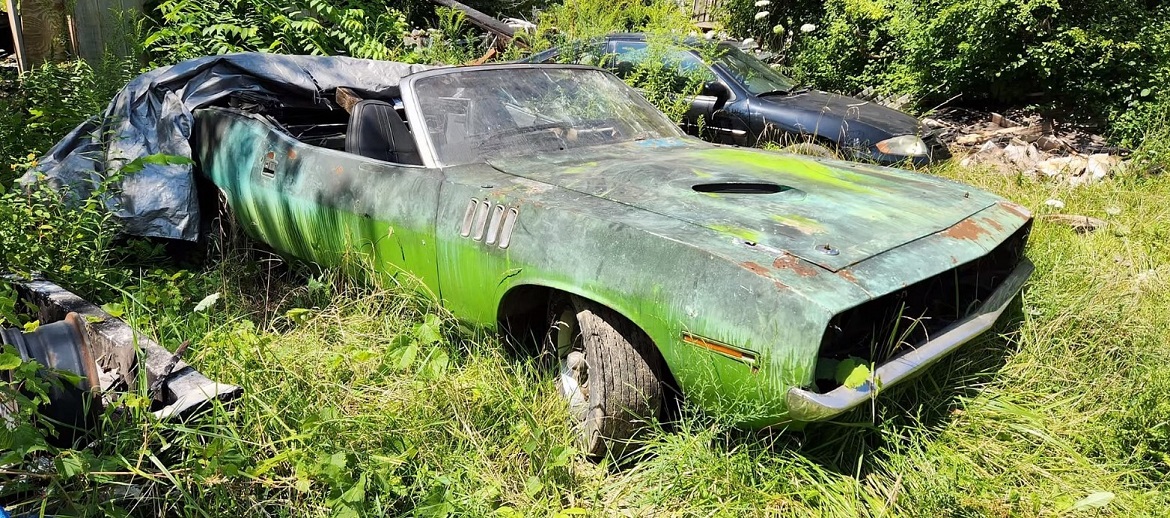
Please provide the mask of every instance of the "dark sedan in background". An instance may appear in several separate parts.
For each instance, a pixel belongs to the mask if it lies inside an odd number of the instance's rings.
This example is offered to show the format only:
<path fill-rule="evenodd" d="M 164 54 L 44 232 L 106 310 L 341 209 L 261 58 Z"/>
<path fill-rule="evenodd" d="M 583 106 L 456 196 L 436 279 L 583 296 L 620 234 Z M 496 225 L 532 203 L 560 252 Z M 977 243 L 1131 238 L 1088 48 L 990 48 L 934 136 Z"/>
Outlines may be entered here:
<path fill-rule="evenodd" d="M 883 164 L 924 166 L 951 157 L 947 147 L 913 116 L 872 102 L 802 87 L 730 42 L 708 43 L 695 40 L 672 43 L 666 52 L 652 52 L 644 34 L 614 34 L 605 38 L 565 49 L 555 48 L 532 56 L 523 61 L 536 63 L 571 62 L 603 66 L 626 78 L 646 59 L 659 59 L 678 72 L 680 89 L 696 76 L 704 83 L 700 94 L 694 97 L 682 125 L 687 132 L 711 141 L 742 146 L 761 146 L 770 142 L 788 151 L 823 156 L 838 155 L 847 159 Z"/>

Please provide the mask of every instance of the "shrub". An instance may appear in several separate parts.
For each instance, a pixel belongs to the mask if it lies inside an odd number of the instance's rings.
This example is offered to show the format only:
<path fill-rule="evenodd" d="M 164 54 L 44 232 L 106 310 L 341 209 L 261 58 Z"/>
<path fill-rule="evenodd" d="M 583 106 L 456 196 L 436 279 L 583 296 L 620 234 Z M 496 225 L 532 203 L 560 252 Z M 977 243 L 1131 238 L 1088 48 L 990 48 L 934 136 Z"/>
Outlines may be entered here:
<path fill-rule="evenodd" d="M 145 37 L 144 46 L 156 63 L 162 65 L 202 56 L 245 51 L 262 51 L 293 54 L 342 55 L 374 59 L 392 59 L 400 55 L 402 37 L 408 27 L 403 13 L 378 2 L 351 0 L 337 4 L 318 0 L 302 0 L 286 3 L 268 1 L 254 2 L 231 0 L 204 2 L 189 0 L 163 0 L 154 10 L 153 30 Z"/>
<path fill-rule="evenodd" d="M 1086 121 L 1112 120 L 1121 124 L 1115 138 L 1132 142 L 1145 122 L 1126 113 L 1151 102 L 1153 93 L 1166 86 L 1170 59 L 1170 6 L 1133 2 L 1116 3 L 1103 0 L 943 0 L 925 3 L 908 0 L 827 0 L 823 2 L 780 1 L 762 8 L 747 0 L 737 0 L 725 24 L 740 36 L 753 36 L 771 50 L 779 51 L 794 75 L 824 88 L 852 93 L 871 86 L 885 93 L 908 93 L 925 108 L 961 95 L 962 102 L 1037 106 L 1065 118 Z M 801 33 L 798 26 L 808 23 L 817 26 L 811 33 Z M 767 9 L 767 18 L 755 20 L 755 13 Z"/>

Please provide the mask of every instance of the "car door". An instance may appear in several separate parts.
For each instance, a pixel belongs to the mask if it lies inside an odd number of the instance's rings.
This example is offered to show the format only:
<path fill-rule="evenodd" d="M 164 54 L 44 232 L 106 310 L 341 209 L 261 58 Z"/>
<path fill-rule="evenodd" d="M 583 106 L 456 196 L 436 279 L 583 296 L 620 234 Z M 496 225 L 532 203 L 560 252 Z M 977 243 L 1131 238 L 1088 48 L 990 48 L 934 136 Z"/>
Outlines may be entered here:
<path fill-rule="evenodd" d="M 442 172 L 436 169 L 388 162 L 341 151 L 308 145 L 278 131 L 269 133 L 263 167 L 279 191 L 266 210 L 285 223 L 264 239 L 270 244 L 300 258 L 324 265 L 341 267 L 359 274 L 374 272 L 401 280 L 416 278 L 436 294 L 438 286 L 434 236 L 435 214 Z"/>

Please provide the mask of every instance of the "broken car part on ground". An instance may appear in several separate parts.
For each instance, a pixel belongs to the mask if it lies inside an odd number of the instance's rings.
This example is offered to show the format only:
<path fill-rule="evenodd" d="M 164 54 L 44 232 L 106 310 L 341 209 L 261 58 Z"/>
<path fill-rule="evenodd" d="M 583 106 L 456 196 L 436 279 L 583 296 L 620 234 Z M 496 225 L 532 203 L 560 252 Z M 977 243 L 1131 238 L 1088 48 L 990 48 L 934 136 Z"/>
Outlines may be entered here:
<path fill-rule="evenodd" d="M 172 353 L 95 305 L 51 282 L 43 280 L 28 280 L 7 276 L 0 279 L 11 282 L 23 300 L 38 308 L 38 319 L 43 324 L 27 334 L 15 329 L 0 330 L 0 342 L 13 346 L 24 360 L 34 360 L 49 369 L 69 373 L 80 380 L 76 385 L 65 380 L 50 392 L 50 401 L 41 414 L 59 423 L 57 441 L 62 445 L 73 444 L 75 439 L 92 436 L 96 431 L 97 417 L 121 392 L 133 390 L 143 379 L 148 387 L 152 413 L 158 420 L 185 419 L 206 408 L 214 400 L 228 402 L 242 394 L 239 387 L 210 380 L 180 359 L 181 349 Z"/>

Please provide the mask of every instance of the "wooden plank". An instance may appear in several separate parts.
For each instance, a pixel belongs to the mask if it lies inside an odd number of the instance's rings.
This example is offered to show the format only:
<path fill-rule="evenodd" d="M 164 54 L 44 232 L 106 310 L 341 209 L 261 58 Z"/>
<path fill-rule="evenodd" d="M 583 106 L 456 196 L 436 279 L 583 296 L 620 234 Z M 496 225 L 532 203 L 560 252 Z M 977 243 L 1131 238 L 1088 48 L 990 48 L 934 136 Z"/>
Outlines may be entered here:
<path fill-rule="evenodd" d="M 14 41 L 14 51 L 17 61 L 19 70 L 28 72 L 29 68 L 24 43 L 23 33 L 19 13 L 17 9 L 15 0 L 6 0 L 6 6 L 8 18 Z"/>
<path fill-rule="evenodd" d="M 76 21 L 76 31 L 80 57 L 92 63 L 98 62 L 106 51 L 118 56 L 125 56 L 134 51 L 127 39 L 133 28 L 128 25 L 142 13 L 142 0 L 75 0 L 74 17 Z"/>
<path fill-rule="evenodd" d="M 20 14 L 26 58 L 30 67 L 46 62 L 52 62 L 65 58 L 67 53 L 63 44 L 66 38 L 65 17 L 65 7 L 64 0 L 21 0 Z"/>
<path fill-rule="evenodd" d="M 506 41 L 515 41 L 519 45 L 527 48 L 527 45 L 522 42 L 514 40 L 514 29 L 503 22 L 495 18 L 459 2 L 452 0 L 431 0 L 433 3 L 458 10 L 463 12 L 468 20 L 473 24 L 483 29 L 496 35 Z"/>

